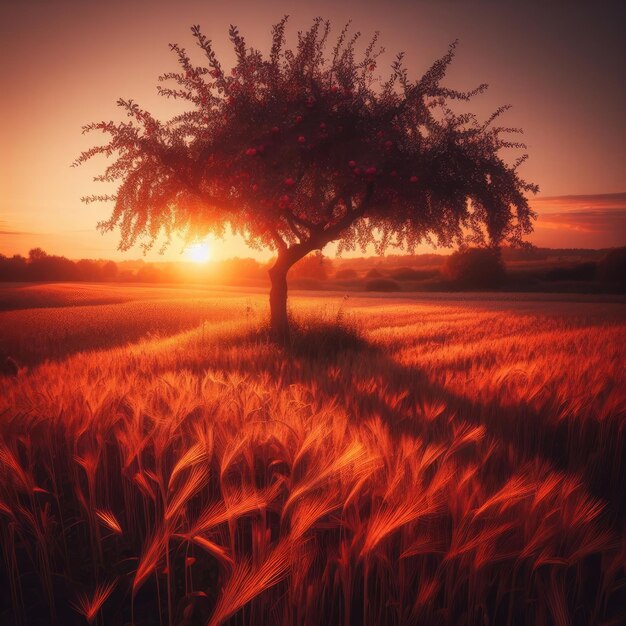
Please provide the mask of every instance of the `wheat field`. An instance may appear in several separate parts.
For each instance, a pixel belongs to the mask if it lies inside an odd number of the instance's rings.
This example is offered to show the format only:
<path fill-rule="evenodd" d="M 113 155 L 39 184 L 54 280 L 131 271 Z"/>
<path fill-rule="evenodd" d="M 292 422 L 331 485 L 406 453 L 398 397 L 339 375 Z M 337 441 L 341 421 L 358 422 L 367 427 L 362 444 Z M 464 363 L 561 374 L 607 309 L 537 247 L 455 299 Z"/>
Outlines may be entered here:
<path fill-rule="evenodd" d="M 1 624 L 274 625 L 535 625 L 619 624 L 626 620 L 626 505 L 623 486 L 626 467 L 625 302 L 580 296 L 434 295 L 424 297 L 295 295 L 290 300 L 294 323 L 293 346 L 283 351 L 266 340 L 267 296 L 255 292 L 129 287 L 85 287 L 79 298 L 66 285 L 1 290 L 6 310 L 0 313 L 0 352 L 23 364 L 16 377 L 0 376 L 0 620 Z"/>

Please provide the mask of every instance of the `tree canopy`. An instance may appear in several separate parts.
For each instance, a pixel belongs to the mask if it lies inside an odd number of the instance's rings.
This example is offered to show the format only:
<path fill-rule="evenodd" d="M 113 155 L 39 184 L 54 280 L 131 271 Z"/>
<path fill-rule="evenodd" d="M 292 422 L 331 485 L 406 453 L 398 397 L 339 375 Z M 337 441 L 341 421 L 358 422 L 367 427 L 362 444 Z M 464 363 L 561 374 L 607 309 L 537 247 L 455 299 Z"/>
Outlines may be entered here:
<path fill-rule="evenodd" d="M 120 183 L 116 194 L 83 198 L 114 201 L 113 215 L 99 226 L 102 230 L 121 229 L 121 248 L 127 249 L 139 240 L 149 247 L 163 233 L 167 240 L 176 230 L 193 239 L 211 233 L 221 235 L 229 225 L 252 245 L 279 251 L 300 243 L 313 250 L 339 238 L 343 249 L 374 243 L 380 253 L 390 244 L 413 248 L 424 239 L 445 246 L 463 241 L 519 242 L 531 229 L 533 215 L 524 193 L 538 190 L 518 176 L 517 169 L 525 155 L 510 165 L 499 155 L 501 148 L 525 146 L 502 137 L 517 130 L 493 124 L 508 107 L 502 107 L 483 123 L 472 114 L 453 112 L 449 101 L 467 100 L 487 89 L 484 84 L 469 92 L 454 91 L 440 85 L 455 52 L 456 42 L 419 80 L 410 80 L 401 53 L 397 56 L 385 81 L 378 76 L 378 33 L 358 56 L 356 46 L 360 33 L 350 34 L 347 25 L 330 46 L 330 24 L 318 18 L 307 32 L 299 32 L 294 50 L 285 46 L 286 17 L 273 27 L 269 56 L 249 46 L 234 25 L 229 34 L 236 53 L 236 64 L 228 74 L 199 26 L 192 26 L 192 34 L 205 56 L 205 65 L 195 65 L 184 48 L 172 43 L 181 71 L 162 74 L 158 91 L 165 97 L 186 100 L 188 111 L 162 122 L 131 100 L 117 101 L 131 119 L 126 123 L 102 122 L 85 125 L 84 132 L 101 131 L 111 136 L 109 142 L 81 153 L 77 165 L 100 153 L 115 159 L 97 180 Z"/>

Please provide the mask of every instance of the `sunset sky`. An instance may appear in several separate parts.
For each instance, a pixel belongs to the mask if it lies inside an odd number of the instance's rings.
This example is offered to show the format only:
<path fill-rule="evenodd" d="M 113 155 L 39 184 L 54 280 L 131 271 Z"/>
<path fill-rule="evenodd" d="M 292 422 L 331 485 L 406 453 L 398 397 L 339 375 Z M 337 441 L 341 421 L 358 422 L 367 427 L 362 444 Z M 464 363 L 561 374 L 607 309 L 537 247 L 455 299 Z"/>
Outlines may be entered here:
<path fill-rule="evenodd" d="M 156 2 L 3 0 L 0 4 L 0 45 L 3 93 L 0 102 L 0 254 L 26 254 L 33 246 L 73 258 L 133 259 L 142 256 L 139 248 L 123 253 L 117 251 L 117 235 L 102 236 L 94 226 L 111 213 L 107 205 L 82 205 L 80 196 L 105 191 L 91 179 L 103 169 L 103 160 L 74 169 L 69 166 L 81 150 L 91 146 L 98 137 L 81 135 L 81 125 L 93 121 L 123 119 L 115 103 L 118 97 L 132 98 L 161 117 L 168 117 L 179 109 L 156 94 L 157 75 L 179 69 L 167 43 L 176 42 L 193 50 L 189 27 L 197 22 L 212 41 L 227 68 L 233 59 L 226 32 L 230 23 L 238 25 L 250 45 L 268 50 L 271 24 L 290 13 L 288 44 L 298 29 L 308 27 L 316 14 L 331 20 L 336 32 L 349 18 L 365 38 L 379 29 L 389 62 L 402 49 L 412 78 L 418 78 L 455 38 L 461 41 L 445 85 L 463 90 L 487 81 L 490 90 L 468 105 L 468 109 L 486 117 L 502 103 L 514 105 L 505 117 L 506 125 L 523 127 L 531 159 L 522 168 L 524 177 L 540 185 L 540 194 L 532 201 L 540 216 L 531 239 L 538 246 L 595 248 L 626 245 L 626 79 L 624 25 L 626 14 L 624 2 L 476 2 L 322 1 L 297 3 L 272 0 L 261 2 L 222 2 L 202 1 Z M 240 241 L 212 242 L 213 258 L 254 255 Z M 182 246 L 174 244 L 164 259 L 177 261 Z M 164 260 L 155 253 L 150 258 Z"/>

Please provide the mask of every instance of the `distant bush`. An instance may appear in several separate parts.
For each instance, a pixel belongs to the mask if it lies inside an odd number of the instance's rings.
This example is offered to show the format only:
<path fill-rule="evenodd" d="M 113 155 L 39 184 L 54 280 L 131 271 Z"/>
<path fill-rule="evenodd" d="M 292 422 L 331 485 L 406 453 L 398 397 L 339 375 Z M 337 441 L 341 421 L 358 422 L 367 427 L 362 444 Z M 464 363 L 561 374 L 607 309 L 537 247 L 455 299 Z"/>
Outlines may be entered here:
<path fill-rule="evenodd" d="M 439 273 L 438 270 L 431 269 L 425 270 L 421 270 L 410 268 L 400 268 L 392 273 L 391 277 L 396 280 L 402 281 L 411 280 L 423 280 L 435 277 Z"/>
<path fill-rule="evenodd" d="M 454 283 L 458 287 L 464 289 L 480 289 L 501 287 L 506 279 L 506 271 L 500 250 L 493 248 L 469 248 L 456 252 L 449 256 L 444 265 L 442 271 L 443 277 Z"/>
<path fill-rule="evenodd" d="M 397 281 L 389 279 L 385 279 L 381 278 L 367 281 L 365 285 L 365 291 L 390 292 L 397 292 L 402 291 L 402 287 Z"/>
<path fill-rule="evenodd" d="M 350 269 L 346 269 L 340 270 L 335 273 L 335 279 L 344 280 L 350 280 L 358 278 L 358 274 L 355 269 L 348 268 Z"/>
<path fill-rule="evenodd" d="M 23 256 L 15 255 L 12 257 L 5 257 L 4 255 L 0 255 L 0 282 L 9 281 L 15 281 L 20 282 L 29 280 L 29 267 L 27 261 Z"/>
<path fill-rule="evenodd" d="M 586 262 L 564 267 L 558 267 L 548 270 L 544 278 L 548 281 L 588 281 L 596 279 L 597 265 L 593 262 Z"/>
<path fill-rule="evenodd" d="M 303 258 L 291 268 L 288 275 L 288 279 L 302 279 L 327 280 L 331 262 L 320 253 L 312 253 Z"/>
<path fill-rule="evenodd" d="M 598 261 L 597 268 L 597 275 L 599 279 L 603 281 L 619 282 L 626 283 L 626 247 L 622 247 L 611 250 L 603 257 Z"/>
<path fill-rule="evenodd" d="M 383 277 L 383 275 L 378 269 L 374 268 L 372 268 L 366 273 L 365 277 L 368 278 L 379 278 Z"/>

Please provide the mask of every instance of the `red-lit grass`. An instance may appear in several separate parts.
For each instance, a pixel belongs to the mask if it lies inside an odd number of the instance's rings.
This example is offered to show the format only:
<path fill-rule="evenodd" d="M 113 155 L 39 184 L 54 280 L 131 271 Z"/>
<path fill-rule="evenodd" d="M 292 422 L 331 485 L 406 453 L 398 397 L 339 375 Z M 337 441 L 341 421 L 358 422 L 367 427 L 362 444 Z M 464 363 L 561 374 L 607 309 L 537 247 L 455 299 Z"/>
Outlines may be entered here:
<path fill-rule="evenodd" d="M 122 334 L 116 347 L 100 352 L 80 352 L 59 362 L 49 362 L 0 381 L 0 518 L 3 569 L 9 582 L 0 597 L 13 607 L 0 614 L 7 623 L 72 622 L 65 609 L 75 606 L 90 623 L 101 618 L 105 624 L 205 623 L 262 624 L 520 624 L 615 623 L 624 617 L 624 410 L 625 402 L 622 305 L 580 304 L 570 313 L 557 304 L 518 302 L 473 303 L 357 300 L 325 313 L 314 298 L 298 304 L 304 336 L 296 336 L 293 353 L 282 352 L 263 339 L 261 307 L 250 317 L 241 315 L 244 299 L 220 304 L 215 317 L 191 331 L 129 343 Z M 314 319 L 352 324 L 344 343 L 318 350 L 310 342 L 325 328 Z M 190 319 L 189 302 L 179 302 L 181 318 Z"/>

